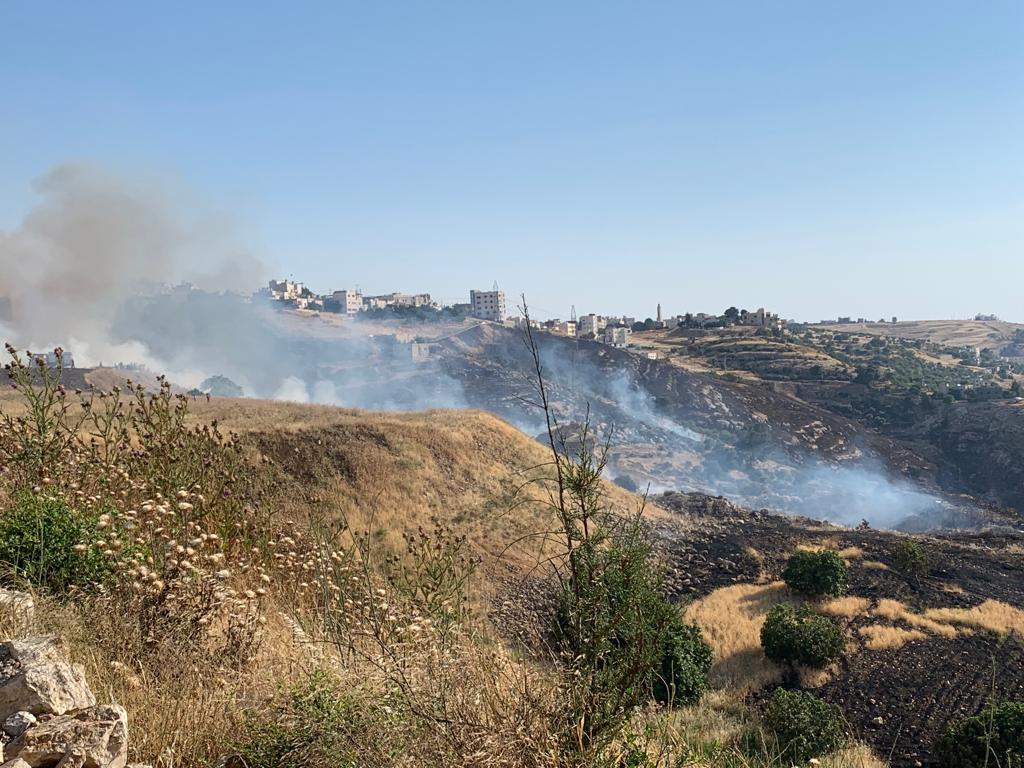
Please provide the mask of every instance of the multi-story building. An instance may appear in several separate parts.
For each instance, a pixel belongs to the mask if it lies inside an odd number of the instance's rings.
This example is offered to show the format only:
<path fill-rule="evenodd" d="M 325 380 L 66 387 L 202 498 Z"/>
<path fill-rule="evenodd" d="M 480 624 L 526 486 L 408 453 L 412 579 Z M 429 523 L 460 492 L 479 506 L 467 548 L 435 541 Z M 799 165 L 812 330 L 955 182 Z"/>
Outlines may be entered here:
<path fill-rule="evenodd" d="M 603 317 L 590 313 L 579 317 L 577 331 L 580 336 L 597 338 L 605 327 L 607 323 Z"/>
<path fill-rule="evenodd" d="M 604 343 L 614 347 L 624 348 L 630 345 L 631 329 L 627 327 L 615 327 L 609 326 L 604 329 Z"/>
<path fill-rule="evenodd" d="M 339 290 L 333 292 L 332 299 L 338 307 L 338 312 L 351 317 L 364 309 L 364 301 L 361 292 L 357 290 Z"/>
<path fill-rule="evenodd" d="M 288 280 L 269 280 L 269 290 L 271 299 L 283 301 L 290 301 L 298 298 L 304 296 L 306 292 L 305 285 L 300 282 L 296 282 Z"/>
<path fill-rule="evenodd" d="M 506 315 L 506 309 L 504 292 L 500 290 L 485 291 L 471 290 L 470 295 L 471 315 L 476 318 L 498 322 L 504 322 Z"/>
<path fill-rule="evenodd" d="M 369 309 L 374 308 L 401 307 L 412 307 L 429 306 L 433 304 L 430 294 L 426 293 L 418 294 L 412 294 L 392 293 L 390 294 L 375 296 L 368 296 L 364 298 L 364 306 Z"/>

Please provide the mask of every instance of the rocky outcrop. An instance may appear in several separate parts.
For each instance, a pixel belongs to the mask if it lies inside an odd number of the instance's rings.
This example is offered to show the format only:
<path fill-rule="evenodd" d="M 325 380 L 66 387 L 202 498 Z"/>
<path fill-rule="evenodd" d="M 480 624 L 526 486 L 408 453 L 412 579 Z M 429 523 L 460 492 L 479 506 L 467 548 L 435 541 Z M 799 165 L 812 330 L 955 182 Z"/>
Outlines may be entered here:
<path fill-rule="evenodd" d="M 0 768 L 127 768 L 128 715 L 122 706 L 112 704 L 98 705 L 81 667 L 68 661 L 59 642 L 49 638 L 34 637 L 0 642 Z M 12 610 L 26 622 L 31 619 L 32 603 L 28 595 L 0 590 L 0 609 Z"/>
<path fill-rule="evenodd" d="M 86 682 L 83 670 L 65 660 L 57 644 L 52 640 L 36 638 L 0 643 L 0 719 L 5 719 L 17 712 L 24 711 L 36 715 L 58 715 L 94 706 L 97 702 Z"/>
<path fill-rule="evenodd" d="M 23 761 L 33 768 L 58 765 L 62 768 L 124 768 L 127 762 L 127 745 L 128 733 L 127 714 L 123 707 L 116 705 L 100 705 L 81 710 L 73 714 L 64 714 L 39 721 L 4 747 L 4 757 Z"/>

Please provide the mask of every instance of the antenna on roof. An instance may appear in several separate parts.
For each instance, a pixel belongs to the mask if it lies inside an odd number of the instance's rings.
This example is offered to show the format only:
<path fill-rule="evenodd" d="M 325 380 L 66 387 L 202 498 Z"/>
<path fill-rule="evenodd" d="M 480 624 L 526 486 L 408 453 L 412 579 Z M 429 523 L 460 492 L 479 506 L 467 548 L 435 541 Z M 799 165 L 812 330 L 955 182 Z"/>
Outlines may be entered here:
<path fill-rule="evenodd" d="M 493 282 L 493 286 L 492 290 L 496 292 L 497 291 L 499 290 L 498 283 L 496 280 Z"/>

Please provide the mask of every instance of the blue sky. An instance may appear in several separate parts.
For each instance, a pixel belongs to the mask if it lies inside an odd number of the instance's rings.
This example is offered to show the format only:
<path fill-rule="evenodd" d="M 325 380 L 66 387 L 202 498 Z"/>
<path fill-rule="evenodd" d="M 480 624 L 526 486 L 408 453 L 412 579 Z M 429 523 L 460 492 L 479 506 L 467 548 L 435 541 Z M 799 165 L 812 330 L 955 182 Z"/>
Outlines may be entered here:
<path fill-rule="evenodd" d="M 358 285 L 368 292 L 424 290 L 451 300 L 496 281 L 510 294 L 524 293 L 545 314 L 592 311 L 650 316 L 659 300 L 669 313 L 764 305 L 803 320 L 845 314 L 915 318 L 964 316 L 984 311 L 1024 322 L 1024 2 L 604 2 L 212 3 L 16 2 L 0 2 L 0 228 L 13 228 L 34 202 L 32 181 L 60 162 L 83 159 L 118 170 L 166 175 L 233 219 L 241 238 L 276 273 L 290 273 L 321 290 Z"/>

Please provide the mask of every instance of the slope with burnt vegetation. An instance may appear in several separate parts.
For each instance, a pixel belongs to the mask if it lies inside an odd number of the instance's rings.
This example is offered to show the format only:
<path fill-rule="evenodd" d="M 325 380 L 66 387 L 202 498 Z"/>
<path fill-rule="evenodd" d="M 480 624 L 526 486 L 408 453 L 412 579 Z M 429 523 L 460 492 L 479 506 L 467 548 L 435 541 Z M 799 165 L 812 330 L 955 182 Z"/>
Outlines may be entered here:
<path fill-rule="evenodd" d="M 977 713 L 990 701 L 1024 700 L 1024 552 L 1024 536 L 1011 532 L 957 532 L 915 537 L 868 529 L 852 529 L 740 508 L 723 499 L 694 494 L 667 494 L 656 501 L 681 516 L 678 520 L 657 522 L 652 527 L 669 568 L 671 588 L 705 630 L 719 654 L 713 674 L 719 682 L 747 686 L 755 700 L 759 689 L 782 677 L 784 670 L 766 659 L 760 649 L 759 629 L 770 607 L 795 598 L 779 579 L 788 558 L 801 548 L 837 551 L 849 564 L 849 590 L 843 597 L 822 600 L 820 609 L 841 624 L 848 638 L 848 650 L 841 662 L 824 675 L 804 677 L 802 685 L 841 707 L 858 735 L 899 766 L 936 763 L 935 744 L 952 722 Z"/>

